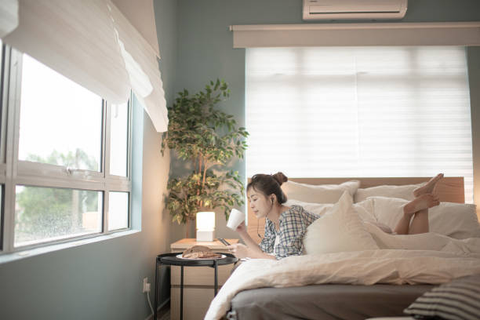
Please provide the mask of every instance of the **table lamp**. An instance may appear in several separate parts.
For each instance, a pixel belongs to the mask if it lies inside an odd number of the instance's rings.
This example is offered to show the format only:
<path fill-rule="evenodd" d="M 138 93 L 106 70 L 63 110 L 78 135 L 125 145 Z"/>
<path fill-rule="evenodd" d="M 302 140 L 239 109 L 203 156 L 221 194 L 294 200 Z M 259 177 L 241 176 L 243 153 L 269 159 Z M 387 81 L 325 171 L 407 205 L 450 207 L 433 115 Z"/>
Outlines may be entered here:
<path fill-rule="evenodd" d="M 215 212 L 205 211 L 203 212 L 198 212 L 196 216 L 196 241 L 214 241 L 215 225 Z"/>

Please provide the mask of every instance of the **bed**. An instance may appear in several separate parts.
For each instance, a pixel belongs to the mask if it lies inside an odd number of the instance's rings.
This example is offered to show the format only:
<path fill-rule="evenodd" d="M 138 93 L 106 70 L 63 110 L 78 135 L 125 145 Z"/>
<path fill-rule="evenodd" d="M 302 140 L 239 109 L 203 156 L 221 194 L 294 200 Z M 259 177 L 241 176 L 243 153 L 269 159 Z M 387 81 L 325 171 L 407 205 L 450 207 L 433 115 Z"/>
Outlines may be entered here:
<path fill-rule="evenodd" d="M 394 317 L 405 316 L 403 311 L 418 298 L 438 286 L 456 279 L 480 273 L 480 229 L 474 205 L 464 204 L 463 178 L 448 177 L 441 180 L 436 191 L 444 205 L 435 212 L 430 211 L 432 237 L 391 236 L 377 230 L 364 228 L 361 235 L 353 229 L 348 233 L 355 234 L 347 241 L 343 235 L 339 245 L 329 237 L 335 237 L 336 227 L 323 222 L 321 228 L 307 231 L 305 238 L 305 247 L 309 242 L 312 249 L 306 255 L 286 258 L 279 261 L 265 260 L 250 260 L 241 264 L 230 277 L 210 306 L 205 319 L 320 319 L 364 319 L 376 317 Z M 342 179 L 290 179 L 290 185 L 282 186 L 290 199 L 288 204 L 298 204 L 321 215 L 328 212 L 330 220 L 340 223 L 338 229 L 361 219 L 363 226 L 368 225 L 369 214 L 361 211 L 370 206 L 376 209 L 408 202 L 412 190 L 429 178 L 348 178 Z M 256 232 L 263 233 L 264 221 L 259 221 L 249 211 L 248 216 L 248 230 L 253 239 L 260 240 Z M 387 215 L 378 214 L 373 218 L 388 225 L 394 224 L 398 213 L 394 210 Z M 358 250 L 344 252 L 339 246 L 359 246 Z M 363 244 L 364 240 L 375 243 L 375 248 Z M 456 216 L 445 213 L 454 211 Z M 329 229 L 334 231 L 331 235 Z"/>

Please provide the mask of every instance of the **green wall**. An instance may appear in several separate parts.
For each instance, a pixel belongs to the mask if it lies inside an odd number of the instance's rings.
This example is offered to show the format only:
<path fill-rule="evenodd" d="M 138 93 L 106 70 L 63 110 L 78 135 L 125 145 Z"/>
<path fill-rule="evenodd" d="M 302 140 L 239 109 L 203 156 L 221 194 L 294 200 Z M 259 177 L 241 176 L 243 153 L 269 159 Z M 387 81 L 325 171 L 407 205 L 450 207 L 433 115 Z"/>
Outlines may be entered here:
<path fill-rule="evenodd" d="M 233 49 L 232 32 L 228 31 L 230 25 L 267 24 L 296 24 L 307 23 L 302 20 L 302 0 L 241 0 L 236 1 L 214 0 L 178 0 L 178 59 L 177 63 L 176 92 L 185 88 L 191 91 L 201 89 L 209 79 L 223 78 L 230 84 L 231 98 L 221 107 L 227 112 L 233 114 L 241 125 L 245 125 L 245 49 Z M 464 21 L 480 21 L 480 0 L 409 0 L 407 14 L 401 22 Z M 235 233 L 227 229 L 222 214 L 217 214 L 216 229 L 217 236 L 238 238 Z M 174 161 L 172 168 L 173 175 L 181 173 L 183 168 Z M 245 175 L 245 162 L 237 162 L 234 167 Z M 480 168 L 480 159 L 476 158 L 477 190 L 480 189 L 478 172 Z M 478 99 L 473 108 L 479 110 Z M 478 68 L 469 72 L 478 73 Z M 177 234 L 177 239 L 181 238 L 183 234 Z M 479 135 L 478 128 L 475 134 Z"/>

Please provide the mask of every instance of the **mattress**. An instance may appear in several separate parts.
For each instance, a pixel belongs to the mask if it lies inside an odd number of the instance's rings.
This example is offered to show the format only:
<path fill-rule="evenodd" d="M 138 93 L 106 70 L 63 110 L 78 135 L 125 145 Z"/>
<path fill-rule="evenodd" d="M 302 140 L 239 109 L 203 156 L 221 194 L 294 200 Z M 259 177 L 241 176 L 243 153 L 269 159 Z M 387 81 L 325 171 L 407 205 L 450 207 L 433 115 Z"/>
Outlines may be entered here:
<path fill-rule="evenodd" d="M 232 308 L 227 315 L 228 319 L 248 320 L 263 319 L 297 319 L 336 320 L 340 319 L 357 320 L 374 317 L 393 317 L 404 316 L 402 311 L 423 293 L 432 289 L 435 285 L 396 285 L 380 284 L 370 285 L 322 284 L 299 287 L 275 288 L 261 288 L 239 292 L 231 301 Z"/>

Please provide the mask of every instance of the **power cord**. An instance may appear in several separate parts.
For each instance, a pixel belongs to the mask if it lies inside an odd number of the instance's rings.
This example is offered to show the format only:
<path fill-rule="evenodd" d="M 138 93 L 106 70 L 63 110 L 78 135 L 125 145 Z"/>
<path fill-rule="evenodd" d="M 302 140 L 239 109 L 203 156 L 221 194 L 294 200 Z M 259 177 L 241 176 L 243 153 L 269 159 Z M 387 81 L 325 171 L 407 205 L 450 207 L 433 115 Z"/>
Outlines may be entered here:
<path fill-rule="evenodd" d="M 150 290 L 149 290 L 145 292 L 147 296 L 148 303 L 150 307 L 152 313 L 152 317 L 154 315 L 154 311 L 152 306 L 149 293 L 150 293 Z"/>

